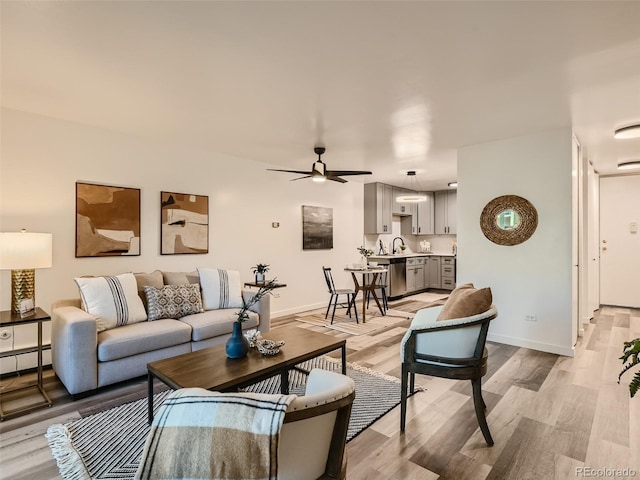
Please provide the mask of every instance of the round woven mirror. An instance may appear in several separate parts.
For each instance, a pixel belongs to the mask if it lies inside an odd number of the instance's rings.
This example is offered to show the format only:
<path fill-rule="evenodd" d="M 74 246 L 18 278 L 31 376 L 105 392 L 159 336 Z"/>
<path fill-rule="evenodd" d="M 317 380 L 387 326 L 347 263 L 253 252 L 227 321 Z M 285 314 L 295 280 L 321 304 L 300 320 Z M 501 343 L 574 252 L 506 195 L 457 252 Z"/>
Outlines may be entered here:
<path fill-rule="evenodd" d="M 507 246 L 517 245 L 529 239 L 536 230 L 538 221 L 536 208 L 528 200 L 515 195 L 505 195 L 492 199 L 484 208 L 480 217 L 480 225 L 484 236 L 494 243 Z"/>

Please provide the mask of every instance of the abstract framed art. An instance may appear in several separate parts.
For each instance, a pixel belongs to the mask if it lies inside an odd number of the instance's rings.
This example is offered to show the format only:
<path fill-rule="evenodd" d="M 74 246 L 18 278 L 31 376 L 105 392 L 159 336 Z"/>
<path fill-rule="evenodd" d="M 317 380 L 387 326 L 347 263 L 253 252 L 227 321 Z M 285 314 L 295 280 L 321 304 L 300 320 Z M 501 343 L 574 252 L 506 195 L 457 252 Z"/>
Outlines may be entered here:
<path fill-rule="evenodd" d="M 208 196 L 168 192 L 161 192 L 161 254 L 165 255 L 180 254 L 208 254 L 209 229 L 208 222 Z"/>
<path fill-rule="evenodd" d="M 325 207 L 306 206 L 302 206 L 303 240 L 303 250 L 318 249 L 333 249 L 333 209 Z"/>
<path fill-rule="evenodd" d="M 133 256 L 140 255 L 140 189 L 134 188 L 76 182 L 76 237 L 75 254 L 76 258 L 85 257 L 118 256 Z"/>

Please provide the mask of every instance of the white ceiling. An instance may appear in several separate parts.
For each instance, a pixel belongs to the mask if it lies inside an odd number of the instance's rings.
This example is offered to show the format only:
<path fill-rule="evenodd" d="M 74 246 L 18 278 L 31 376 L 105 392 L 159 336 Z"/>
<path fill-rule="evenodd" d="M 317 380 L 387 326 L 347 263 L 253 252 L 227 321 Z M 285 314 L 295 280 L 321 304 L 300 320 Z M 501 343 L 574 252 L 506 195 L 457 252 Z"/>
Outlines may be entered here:
<path fill-rule="evenodd" d="M 277 168 L 309 169 L 314 160 L 313 145 L 320 142 L 328 148 L 323 158 L 329 169 L 370 169 L 374 176 L 348 178 L 352 181 L 382 181 L 403 186 L 406 170 L 417 170 L 419 185 L 426 189 L 442 188 L 456 177 L 456 148 L 571 125 L 600 174 L 615 173 L 618 160 L 640 157 L 640 140 L 613 140 L 614 128 L 640 122 L 640 1 L 467 2 L 331 1 L 274 2 L 212 1 L 109 1 L 29 2 L 1 1 L 2 106 L 256 160 Z"/>

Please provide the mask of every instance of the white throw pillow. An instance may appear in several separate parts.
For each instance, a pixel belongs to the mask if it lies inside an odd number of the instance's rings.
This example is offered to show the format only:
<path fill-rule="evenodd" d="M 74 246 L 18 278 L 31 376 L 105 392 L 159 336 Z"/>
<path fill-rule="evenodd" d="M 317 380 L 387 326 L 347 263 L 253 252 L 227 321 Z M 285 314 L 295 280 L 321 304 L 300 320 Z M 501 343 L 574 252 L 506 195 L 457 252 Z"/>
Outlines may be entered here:
<path fill-rule="evenodd" d="M 79 287 L 83 309 L 97 318 L 97 326 L 98 332 L 117 327 L 147 320 L 147 315 L 143 304 L 137 292 L 137 283 L 133 272 L 114 276 L 78 278 L 73 279 Z"/>
<path fill-rule="evenodd" d="M 243 304 L 240 277 L 239 271 L 205 268 L 197 268 L 198 272 L 202 291 L 203 306 L 205 310 L 209 310 L 229 308 L 241 308 Z"/>

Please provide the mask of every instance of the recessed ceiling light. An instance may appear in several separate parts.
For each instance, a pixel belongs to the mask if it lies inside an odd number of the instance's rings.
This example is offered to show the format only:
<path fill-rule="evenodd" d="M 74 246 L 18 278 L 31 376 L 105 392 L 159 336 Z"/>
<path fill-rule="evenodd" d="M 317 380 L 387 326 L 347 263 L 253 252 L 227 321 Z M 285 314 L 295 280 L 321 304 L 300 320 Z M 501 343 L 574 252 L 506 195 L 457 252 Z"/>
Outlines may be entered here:
<path fill-rule="evenodd" d="M 453 182 L 448 183 L 448 186 L 451 187 L 457 187 L 459 182 L 455 181 Z"/>
<path fill-rule="evenodd" d="M 618 163 L 618 169 L 628 169 L 639 168 L 640 166 L 640 160 L 629 160 L 631 161 L 626 161 Z"/>
<path fill-rule="evenodd" d="M 636 125 L 631 125 L 617 129 L 616 129 L 614 134 L 614 138 L 619 139 L 640 138 L 640 124 L 634 124 Z"/>

